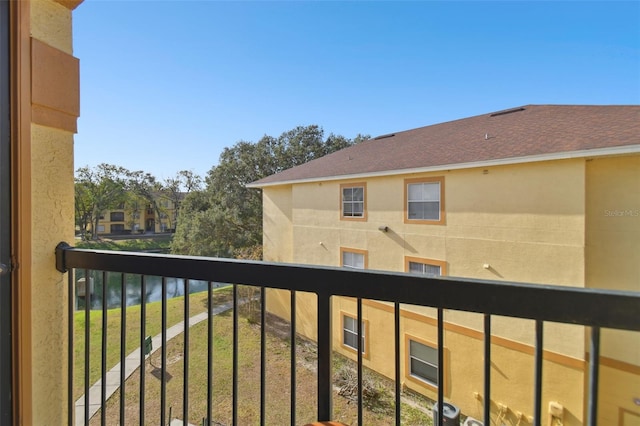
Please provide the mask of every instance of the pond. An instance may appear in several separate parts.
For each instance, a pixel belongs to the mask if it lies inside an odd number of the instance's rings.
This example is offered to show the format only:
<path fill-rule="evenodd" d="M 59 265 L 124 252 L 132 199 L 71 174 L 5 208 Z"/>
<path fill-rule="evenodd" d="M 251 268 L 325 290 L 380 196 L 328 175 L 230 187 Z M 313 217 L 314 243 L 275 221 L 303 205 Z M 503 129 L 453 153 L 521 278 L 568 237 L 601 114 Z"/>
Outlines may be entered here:
<path fill-rule="evenodd" d="M 121 280 L 122 274 L 106 272 L 106 300 L 108 309 L 121 307 L 122 287 Z M 102 309 L 103 275 L 102 271 L 89 271 L 90 309 Z M 127 306 L 140 305 L 142 300 L 141 287 L 141 275 L 125 274 L 124 276 Z M 146 303 L 162 300 L 162 277 L 156 276 L 145 276 L 145 283 Z M 85 270 L 76 270 L 75 309 L 85 309 L 85 296 L 86 280 L 84 276 Z M 185 295 L 185 280 L 180 278 L 166 278 L 167 286 L 167 299 Z M 195 293 L 207 290 L 208 281 L 189 280 L 189 294 Z M 213 288 L 218 288 L 229 284 L 213 283 Z"/>

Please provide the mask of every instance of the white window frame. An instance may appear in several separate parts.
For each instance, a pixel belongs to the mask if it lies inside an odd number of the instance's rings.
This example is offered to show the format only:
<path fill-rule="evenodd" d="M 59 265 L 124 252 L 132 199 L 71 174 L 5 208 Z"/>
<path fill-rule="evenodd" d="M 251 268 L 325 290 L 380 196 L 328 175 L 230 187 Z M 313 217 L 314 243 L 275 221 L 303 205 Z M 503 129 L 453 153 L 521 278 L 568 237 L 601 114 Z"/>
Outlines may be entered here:
<path fill-rule="evenodd" d="M 409 270 L 408 272 L 417 274 L 437 277 L 442 275 L 442 269 L 440 265 L 436 265 L 425 263 L 419 262 L 409 261 Z M 420 271 L 415 271 L 413 267 L 415 265 L 422 270 Z M 437 268 L 437 272 L 431 270 L 431 268 Z"/>
<path fill-rule="evenodd" d="M 340 208 L 341 206 L 340 216 L 342 220 L 366 221 L 367 215 L 367 209 L 366 200 L 367 196 L 366 183 L 361 182 L 357 183 L 340 184 Z M 347 197 L 345 193 L 350 191 L 352 196 L 355 189 L 362 189 L 362 200 L 353 200 L 353 196 Z M 354 206 L 361 206 L 361 214 L 354 213 Z M 349 204 L 351 207 L 351 212 L 347 213 L 346 208 Z"/>
<path fill-rule="evenodd" d="M 408 374 L 409 376 L 436 388 L 438 387 L 438 375 L 439 367 L 437 363 L 438 355 L 438 350 L 437 348 L 413 338 L 408 338 L 407 350 L 408 352 Z M 412 353 L 413 344 L 420 345 L 430 351 L 435 352 L 436 363 L 431 362 L 428 360 L 422 359 L 416 354 Z M 425 365 L 435 370 L 435 378 L 426 377 L 413 370 L 414 361 Z"/>
<path fill-rule="evenodd" d="M 444 276 L 447 274 L 447 266 L 445 261 L 436 260 L 432 259 L 420 258 L 405 256 L 405 272 L 424 275 L 431 276 L 431 277 Z M 428 274 L 425 270 L 424 266 L 433 267 L 439 267 L 439 274 Z M 412 271 L 411 265 L 413 264 L 423 265 L 423 272 Z"/>
<path fill-rule="evenodd" d="M 357 345 L 353 345 L 347 342 L 346 335 L 353 336 L 354 343 L 357 342 L 357 336 L 358 332 L 357 327 L 357 318 L 348 314 L 342 313 L 342 345 L 347 348 L 356 352 L 356 354 L 358 349 Z M 361 349 L 362 354 L 364 355 L 367 353 L 366 346 L 367 341 L 366 337 L 367 323 L 365 320 L 362 320 Z M 347 324 L 349 321 L 349 325 Z"/>
<path fill-rule="evenodd" d="M 357 269 L 367 269 L 367 251 L 363 250 L 354 249 L 348 248 L 340 248 L 341 266 L 346 268 Z M 355 262 L 354 260 L 356 256 L 362 260 L 362 262 Z"/>
<path fill-rule="evenodd" d="M 411 223 L 436 224 L 444 224 L 444 177 L 430 177 L 428 178 L 405 179 L 405 223 Z M 437 217 L 411 217 L 412 203 L 433 203 L 437 204 Z M 412 188 L 417 189 L 417 187 L 421 188 L 419 197 L 412 193 Z M 424 191 L 428 186 L 432 190 Z M 435 195 L 429 196 L 427 193 L 430 192 Z"/>

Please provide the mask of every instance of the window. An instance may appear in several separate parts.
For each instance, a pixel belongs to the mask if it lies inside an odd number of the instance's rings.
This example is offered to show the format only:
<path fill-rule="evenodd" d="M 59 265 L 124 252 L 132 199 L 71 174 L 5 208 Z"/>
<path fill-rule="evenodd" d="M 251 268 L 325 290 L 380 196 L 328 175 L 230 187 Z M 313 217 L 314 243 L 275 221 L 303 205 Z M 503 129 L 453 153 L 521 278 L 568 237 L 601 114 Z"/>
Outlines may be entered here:
<path fill-rule="evenodd" d="M 113 224 L 111 225 L 110 226 L 110 232 L 113 233 L 120 233 L 124 232 L 125 228 L 124 229 L 124 224 Z"/>
<path fill-rule="evenodd" d="M 111 212 L 110 215 L 110 221 L 115 222 L 119 222 L 124 221 L 124 212 Z"/>
<path fill-rule="evenodd" d="M 412 257 L 406 256 L 405 259 L 405 272 L 430 276 L 442 276 L 446 275 L 446 262 L 438 260 Z"/>
<path fill-rule="evenodd" d="M 405 210 L 406 208 L 405 222 L 416 223 L 444 224 L 444 178 L 437 178 L 405 179 Z"/>
<path fill-rule="evenodd" d="M 366 183 L 350 183 L 341 185 L 341 209 L 342 207 L 341 219 L 346 220 L 366 220 L 366 204 L 365 200 L 366 190 Z"/>
<path fill-rule="evenodd" d="M 357 320 L 356 318 L 346 314 L 342 314 L 342 343 L 344 346 L 357 352 L 358 349 L 357 344 L 357 337 L 358 333 L 357 326 Z M 366 353 L 366 338 L 365 340 L 366 332 L 366 323 L 363 319 L 362 324 L 361 346 L 360 346 L 362 354 Z"/>
<path fill-rule="evenodd" d="M 421 274 L 431 276 L 441 276 L 441 267 L 437 265 L 433 265 L 415 262 L 409 262 L 409 273 Z"/>
<path fill-rule="evenodd" d="M 408 353 L 409 357 L 409 375 L 436 387 L 438 386 L 438 352 L 437 348 L 429 346 L 412 339 L 409 339 L 409 349 Z"/>
<path fill-rule="evenodd" d="M 341 248 L 341 266 L 348 268 L 359 269 L 367 269 L 367 252 L 363 250 Z"/>

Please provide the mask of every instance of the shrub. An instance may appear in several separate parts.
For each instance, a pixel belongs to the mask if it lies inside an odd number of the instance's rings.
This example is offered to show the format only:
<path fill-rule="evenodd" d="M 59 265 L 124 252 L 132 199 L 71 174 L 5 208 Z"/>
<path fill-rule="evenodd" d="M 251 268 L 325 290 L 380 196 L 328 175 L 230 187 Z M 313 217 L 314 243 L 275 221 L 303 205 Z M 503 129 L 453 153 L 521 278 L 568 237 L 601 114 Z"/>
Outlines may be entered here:
<path fill-rule="evenodd" d="M 382 385 L 377 382 L 370 372 L 363 370 L 362 387 L 362 405 L 371 411 L 378 413 L 386 413 L 393 412 L 394 408 L 391 402 L 392 398 L 388 390 Z M 358 382 L 357 371 L 349 365 L 345 364 L 338 369 L 334 376 L 334 380 L 339 389 L 338 394 L 347 399 L 353 401 L 357 401 L 358 397 Z"/>

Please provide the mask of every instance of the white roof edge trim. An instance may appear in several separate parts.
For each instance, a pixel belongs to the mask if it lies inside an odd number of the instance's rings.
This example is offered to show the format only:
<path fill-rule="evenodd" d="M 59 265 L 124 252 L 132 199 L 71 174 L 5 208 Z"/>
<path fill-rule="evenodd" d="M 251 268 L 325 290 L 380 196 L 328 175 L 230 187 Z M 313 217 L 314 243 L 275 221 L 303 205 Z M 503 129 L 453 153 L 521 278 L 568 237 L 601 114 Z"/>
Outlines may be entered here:
<path fill-rule="evenodd" d="M 333 176 L 325 176 L 274 182 L 262 184 L 249 184 L 245 187 L 252 188 L 260 188 L 293 184 L 320 182 L 362 178 L 367 177 L 377 177 L 441 171 L 516 164 L 589 157 L 602 156 L 611 156 L 627 154 L 640 153 L 640 144 L 612 147 L 547 154 L 518 157 L 512 157 L 504 159 L 489 160 L 474 162 L 450 164 L 408 169 L 401 169 Z"/>

